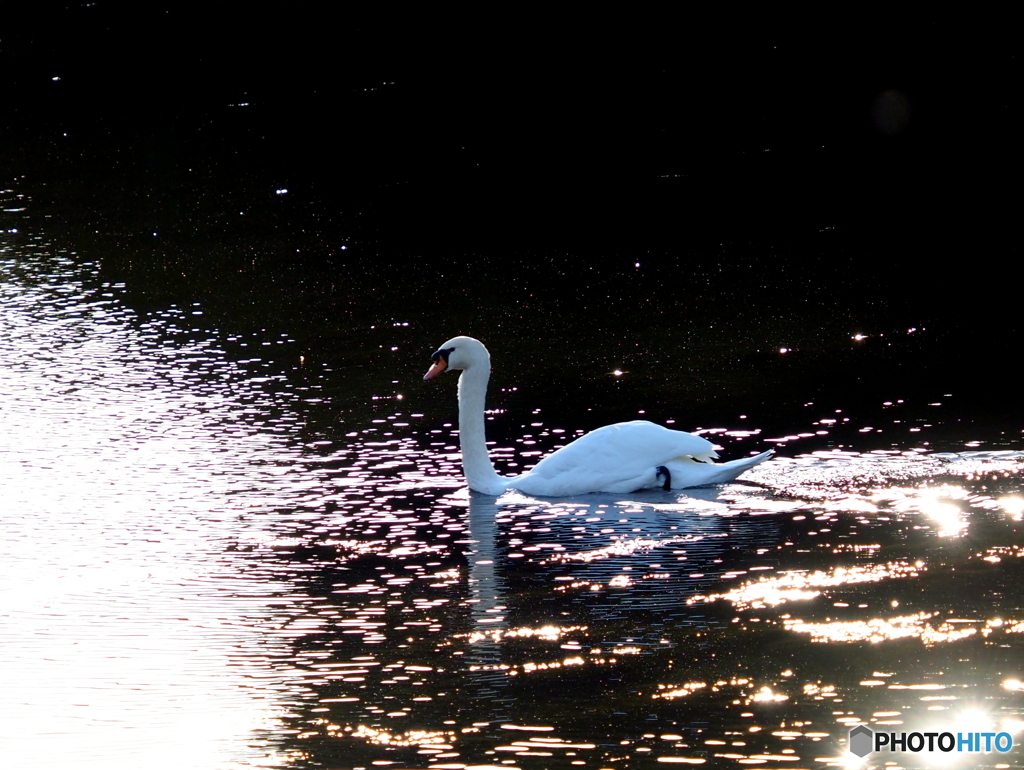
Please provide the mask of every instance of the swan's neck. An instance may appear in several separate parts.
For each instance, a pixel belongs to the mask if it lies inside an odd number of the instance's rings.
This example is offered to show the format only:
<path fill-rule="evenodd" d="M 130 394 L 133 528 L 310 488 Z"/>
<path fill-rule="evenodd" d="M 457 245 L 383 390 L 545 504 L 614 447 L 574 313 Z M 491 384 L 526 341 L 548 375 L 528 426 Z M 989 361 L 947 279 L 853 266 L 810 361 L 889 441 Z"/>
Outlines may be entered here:
<path fill-rule="evenodd" d="M 475 366 L 462 372 L 458 384 L 460 442 L 465 476 L 470 489 L 489 494 L 498 494 L 505 489 L 505 483 L 496 473 L 489 457 L 485 436 L 485 399 L 490 370 L 489 364 Z"/>

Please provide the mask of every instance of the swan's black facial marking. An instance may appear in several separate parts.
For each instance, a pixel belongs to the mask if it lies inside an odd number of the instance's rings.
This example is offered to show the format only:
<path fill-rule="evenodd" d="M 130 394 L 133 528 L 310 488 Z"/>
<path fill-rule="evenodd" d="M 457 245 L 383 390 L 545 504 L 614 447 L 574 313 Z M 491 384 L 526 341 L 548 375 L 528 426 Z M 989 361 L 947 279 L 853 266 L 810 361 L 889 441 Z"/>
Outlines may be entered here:
<path fill-rule="evenodd" d="M 667 467 L 662 465 L 663 466 L 657 466 L 656 471 L 656 479 L 657 479 L 664 475 L 665 479 L 662 487 L 664 491 L 671 491 L 671 474 Z"/>
<path fill-rule="evenodd" d="M 453 348 L 444 349 L 440 349 L 433 353 L 431 357 L 432 362 L 436 364 L 439 358 L 442 358 L 447 366 L 449 362 L 449 355 L 455 350 L 454 346 Z"/>

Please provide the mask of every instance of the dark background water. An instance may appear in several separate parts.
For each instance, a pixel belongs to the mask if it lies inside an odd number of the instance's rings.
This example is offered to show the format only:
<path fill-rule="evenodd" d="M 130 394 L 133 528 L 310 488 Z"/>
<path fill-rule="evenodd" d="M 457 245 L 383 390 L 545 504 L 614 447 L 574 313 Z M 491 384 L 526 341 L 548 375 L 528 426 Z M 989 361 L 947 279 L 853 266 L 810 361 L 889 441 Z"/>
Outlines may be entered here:
<path fill-rule="evenodd" d="M 296 303 L 330 303 L 351 286 L 407 301 L 413 284 L 424 306 L 486 308 L 488 292 L 536 299 L 532 310 L 557 316 L 631 315 L 629 302 L 660 298 L 687 321 L 714 306 L 752 308 L 782 319 L 854 314 L 849 323 L 919 325 L 918 320 L 1006 320 L 1014 293 L 998 275 L 1011 257 L 1012 198 L 1005 186 L 1017 159 L 1019 58 L 998 17 L 864 15 L 854 19 L 698 14 L 543 14 L 371 13 L 310 2 L 98 4 L 2 3 L 3 162 L 48 197 L 74 236 L 97 235 L 136 263 L 109 268 L 164 270 L 168 294 L 211 291 L 207 279 L 218 270 L 238 269 L 261 289 L 304 291 Z"/>

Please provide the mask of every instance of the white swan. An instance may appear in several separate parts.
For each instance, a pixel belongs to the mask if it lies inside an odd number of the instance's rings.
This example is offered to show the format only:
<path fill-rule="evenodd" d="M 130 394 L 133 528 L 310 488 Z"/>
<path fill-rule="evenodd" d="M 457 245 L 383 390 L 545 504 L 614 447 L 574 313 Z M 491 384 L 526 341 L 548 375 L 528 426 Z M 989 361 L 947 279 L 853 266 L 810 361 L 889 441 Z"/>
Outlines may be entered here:
<path fill-rule="evenodd" d="M 448 341 L 432 355 L 433 364 L 423 378 L 428 381 L 448 369 L 462 370 L 458 386 L 460 439 L 465 477 L 470 489 L 494 496 L 512 488 L 533 496 L 560 497 L 595 492 L 628 493 L 651 487 L 682 488 L 725 483 L 773 455 L 773 449 L 752 457 L 719 464 L 712 462 L 717 457 L 713 444 L 701 437 L 640 420 L 609 425 L 590 432 L 543 459 L 530 472 L 514 477 L 501 477 L 495 471 L 486 448 L 484 406 L 490 371 L 490 356 L 483 344 L 474 338 L 459 336 Z"/>

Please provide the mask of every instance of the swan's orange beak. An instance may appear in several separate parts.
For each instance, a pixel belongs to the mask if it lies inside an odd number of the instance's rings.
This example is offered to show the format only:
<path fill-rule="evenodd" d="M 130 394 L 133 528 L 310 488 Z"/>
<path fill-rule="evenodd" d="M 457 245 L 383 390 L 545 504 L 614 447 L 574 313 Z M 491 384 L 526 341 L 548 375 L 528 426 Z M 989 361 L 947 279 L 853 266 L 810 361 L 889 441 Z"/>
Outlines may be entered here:
<path fill-rule="evenodd" d="M 427 381 L 439 375 L 446 369 L 448 365 L 444 358 L 439 355 L 422 380 Z"/>

